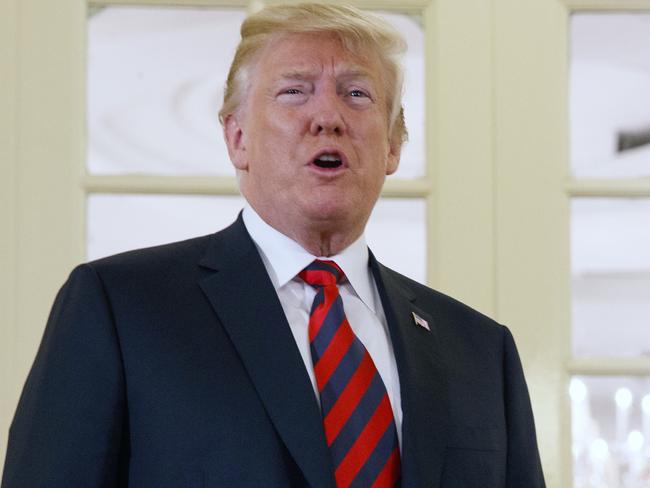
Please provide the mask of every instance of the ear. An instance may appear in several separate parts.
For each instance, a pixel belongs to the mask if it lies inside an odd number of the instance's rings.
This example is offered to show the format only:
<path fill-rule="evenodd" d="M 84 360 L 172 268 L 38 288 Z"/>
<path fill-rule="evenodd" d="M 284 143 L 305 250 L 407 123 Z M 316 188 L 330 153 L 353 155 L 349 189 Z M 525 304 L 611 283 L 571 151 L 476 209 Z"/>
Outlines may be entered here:
<path fill-rule="evenodd" d="M 397 136 L 393 135 L 389 138 L 389 143 L 387 159 L 386 171 L 386 175 L 390 175 L 396 172 L 398 168 L 400 159 L 402 144 L 401 138 Z"/>
<path fill-rule="evenodd" d="M 247 171 L 248 167 L 248 162 L 246 150 L 244 134 L 242 128 L 239 118 L 240 114 L 229 114 L 224 120 L 223 128 L 224 136 L 230 159 L 237 170 Z"/>

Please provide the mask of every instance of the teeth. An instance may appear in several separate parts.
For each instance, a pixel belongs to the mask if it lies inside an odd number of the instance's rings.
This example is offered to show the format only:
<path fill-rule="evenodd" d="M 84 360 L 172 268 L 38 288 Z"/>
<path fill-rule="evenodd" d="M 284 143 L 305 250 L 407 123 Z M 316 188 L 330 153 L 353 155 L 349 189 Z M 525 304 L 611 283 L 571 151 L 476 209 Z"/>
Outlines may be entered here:
<path fill-rule="evenodd" d="M 318 157 L 318 159 L 322 161 L 340 161 L 341 159 L 340 157 L 333 155 L 325 154 Z"/>

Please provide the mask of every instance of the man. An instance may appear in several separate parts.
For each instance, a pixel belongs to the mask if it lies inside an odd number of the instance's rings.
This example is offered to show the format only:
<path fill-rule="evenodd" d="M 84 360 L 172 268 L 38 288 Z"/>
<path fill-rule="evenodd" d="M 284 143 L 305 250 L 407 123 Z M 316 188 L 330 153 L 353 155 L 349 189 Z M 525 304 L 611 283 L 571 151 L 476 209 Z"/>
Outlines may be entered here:
<path fill-rule="evenodd" d="M 378 263 L 364 244 L 363 231 L 386 176 L 396 171 L 405 134 L 399 96 L 401 85 L 396 59 L 404 44 L 384 23 L 350 8 L 302 5 L 270 7 L 246 19 L 229 78 L 221 117 L 228 149 L 248 205 L 234 224 L 215 235 L 116 256 L 77 267 L 59 294 L 11 429 L 3 487 L 220 487 L 385 486 L 459 488 L 532 488 L 544 486 L 528 394 L 514 343 L 507 329 L 463 305 L 410 280 Z"/>

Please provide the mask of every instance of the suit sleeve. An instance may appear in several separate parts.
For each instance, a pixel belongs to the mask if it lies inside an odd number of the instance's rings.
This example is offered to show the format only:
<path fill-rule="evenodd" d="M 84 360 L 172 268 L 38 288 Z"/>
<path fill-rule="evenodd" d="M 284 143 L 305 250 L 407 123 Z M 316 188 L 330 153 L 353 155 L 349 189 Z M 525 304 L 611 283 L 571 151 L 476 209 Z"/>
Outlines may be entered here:
<path fill-rule="evenodd" d="M 46 486 L 50 488 L 126 486 L 125 478 L 128 441 L 126 433 L 124 377 L 118 339 L 109 303 L 99 277 L 89 265 L 82 265 L 74 270 L 55 300 L 38 353 L 23 390 L 10 431 L 2 488 L 26 488 Z"/>
<path fill-rule="evenodd" d="M 506 484 L 507 488 L 544 488 L 545 484 L 537 445 L 536 434 L 532 409 L 521 363 L 512 335 L 508 329 L 504 327 L 504 365 L 505 403 L 508 434 L 508 444 Z"/>

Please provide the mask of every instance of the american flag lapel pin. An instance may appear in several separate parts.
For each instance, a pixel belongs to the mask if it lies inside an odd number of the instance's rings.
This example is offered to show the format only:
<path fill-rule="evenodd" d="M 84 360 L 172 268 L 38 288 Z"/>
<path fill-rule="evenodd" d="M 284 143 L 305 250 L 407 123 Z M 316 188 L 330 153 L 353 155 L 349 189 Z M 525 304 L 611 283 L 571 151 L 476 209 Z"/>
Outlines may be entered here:
<path fill-rule="evenodd" d="M 415 324 L 426 329 L 428 331 L 430 331 L 430 327 L 427 321 L 418 315 L 414 312 L 412 312 L 413 317 Z"/>

